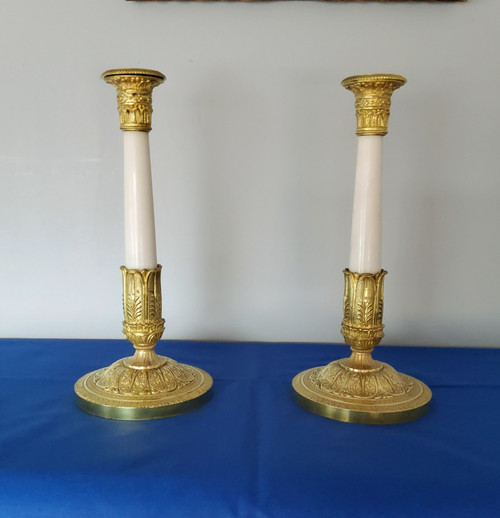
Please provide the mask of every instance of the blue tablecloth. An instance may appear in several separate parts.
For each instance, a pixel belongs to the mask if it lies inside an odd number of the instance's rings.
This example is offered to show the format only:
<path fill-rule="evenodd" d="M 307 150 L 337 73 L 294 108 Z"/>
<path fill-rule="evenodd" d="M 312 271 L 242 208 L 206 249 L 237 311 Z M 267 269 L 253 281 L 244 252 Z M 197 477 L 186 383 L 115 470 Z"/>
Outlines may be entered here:
<path fill-rule="evenodd" d="M 204 407 L 191 413 L 169 419 L 134 422 L 106 420 L 83 413 L 74 405 L 73 384 L 82 375 L 131 353 L 131 345 L 123 341 L 81 340 L 1 340 L 0 387 L 0 516 L 5 517 L 195 517 L 226 518 L 309 517 L 500 517 L 500 350 L 378 347 L 374 357 L 426 382 L 434 392 L 430 413 L 416 422 L 380 427 L 340 423 L 307 412 L 294 403 L 290 382 L 297 372 L 347 355 L 347 346 L 327 345 L 245 343 L 160 342 L 158 352 L 205 369 L 214 377 L 213 397 Z"/>

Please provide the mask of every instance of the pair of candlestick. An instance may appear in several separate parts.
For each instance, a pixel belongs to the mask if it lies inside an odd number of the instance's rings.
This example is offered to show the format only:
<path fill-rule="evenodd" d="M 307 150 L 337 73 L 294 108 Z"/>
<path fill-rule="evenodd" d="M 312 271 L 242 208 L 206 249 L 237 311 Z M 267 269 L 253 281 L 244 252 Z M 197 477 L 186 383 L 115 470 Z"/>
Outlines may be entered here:
<path fill-rule="evenodd" d="M 356 95 L 358 148 L 349 269 L 345 269 L 344 316 L 341 331 L 352 352 L 351 357 L 299 373 L 292 382 L 297 401 L 310 411 L 336 420 L 372 424 L 386 424 L 408 421 L 425 414 L 431 398 L 431 391 L 419 380 L 398 372 L 388 365 L 372 359 L 371 352 L 383 336 L 383 282 L 386 272 L 381 269 L 381 197 L 382 139 L 387 133 L 392 92 L 407 82 L 401 75 L 372 74 L 347 78 L 341 84 Z M 78 405 L 85 411 L 103 417 L 118 419 L 151 419 L 181 414 L 203 404 L 212 385 L 212 378 L 203 370 L 157 355 L 154 349 L 164 330 L 164 321 L 161 314 L 160 266 L 157 262 L 153 199 L 148 133 L 151 129 L 152 89 L 165 80 L 165 76 L 157 71 L 138 69 L 118 69 L 105 72 L 101 78 L 116 87 L 121 126 L 124 132 L 125 194 L 125 238 L 126 260 L 122 267 L 123 285 L 124 333 L 135 347 L 135 354 L 81 377 L 75 385 Z"/>

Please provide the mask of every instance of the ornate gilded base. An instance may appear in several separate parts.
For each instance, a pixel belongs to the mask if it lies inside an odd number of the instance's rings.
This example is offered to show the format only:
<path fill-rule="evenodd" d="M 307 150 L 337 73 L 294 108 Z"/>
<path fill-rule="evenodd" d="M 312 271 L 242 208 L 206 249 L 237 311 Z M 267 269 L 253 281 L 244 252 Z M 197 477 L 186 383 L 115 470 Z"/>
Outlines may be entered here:
<path fill-rule="evenodd" d="M 292 381 L 298 403 L 312 412 L 330 418 L 346 422 L 366 424 L 390 424 L 410 421 L 419 417 L 426 413 L 432 394 L 428 387 L 418 380 L 407 375 L 399 373 L 387 364 L 374 360 L 371 355 L 374 347 L 378 344 L 383 336 L 383 283 L 386 270 L 374 274 L 350 272 L 347 268 L 344 272 L 345 285 L 344 296 L 344 317 L 341 328 L 345 341 L 351 348 L 352 353 L 350 357 L 332 362 L 326 366 L 313 368 L 299 373 Z"/>
<path fill-rule="evenodd" d="M 169 417 L 185 413 L 199 407 L 205 402 L 207 394 L 213 383 L 210 375 L 199 368 L 178 363 L 171 359 L 157 355 L 153 352 L 146 362 L 141 357 L 141 364 L 150 363 L 147 367 L 133 367 L 135 357 L 130 357 L 119 360 L 108 367 L 94 371 L 80 378 L 75 385 L 76 399 L 78 406 L 86 412 L 102 417 L 123 420 L 139 420 Z"/>
<path fill-rule="evenodd" d="M 182 414 L 200 406 L 206 400 L 205 396 L 213 384 L 211 376 L 203 370 L 192 366 L 181 364 L 169 358 L 157 355 L 154 349 L 164 330 L 164 320 L 161 316 L 162 307 L 161 292 L 161 265 L 155 268 L 139 270 L 122 267 L 123 287 L 123 304 L 124 312 L 123 331 L 129 341 L 134 345 L 135 355 L 117 361 L 110 366 L 87 374 L 75 383 L 76 402 L 82 410 L 101 417 L 125 420 L 139 420 L 161 418 Z"/>
<path fill-rule="evenodd" d="M 299 373 L 293 380 L 292 384 L 298 403 L 311 412 L 333 419 L 346 422 L 366 424 L 392 424 L 410 421 L 418 418 L 426 413 L 432 395 L 430 389 L 417 379 L 397 372 L 388 364 L 369 359 L 370 364 L 361 369 L 355 368 L 353 364 L 359 365 L 359 358 L 352 359 L 355 354 L 350 358 L 334 361 L 326 366 L 313 368 Z"/>

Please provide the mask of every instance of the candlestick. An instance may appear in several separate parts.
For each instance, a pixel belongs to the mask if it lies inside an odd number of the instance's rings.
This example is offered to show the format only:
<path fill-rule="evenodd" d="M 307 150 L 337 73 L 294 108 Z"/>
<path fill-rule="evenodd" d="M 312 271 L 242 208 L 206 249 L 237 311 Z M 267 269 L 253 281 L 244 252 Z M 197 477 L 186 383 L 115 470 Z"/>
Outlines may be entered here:
<path fill-rule="evenodd" d="M 380 269 L 380 195 L 382 137 L 387 133 L 391 96 L 394 90 L 405 84 L 406 80 L 401 76 L 376 74 L 350 77 L 341 82 L 343 86 L 352 91 L 356 97 L 357 133 L 359 137 L 352 230 L 350 269 L 344 270 L 344 314 L 341 331 L 352 352 L 350 357 L 332 362 L 327 365 L 306 370 L 295 376 L 292 383 L 298 403 L 310 411 L 326 417 L 342 421 L 369 424 L 389 424 L 413 420 L 425 414 L 432 396 L 428 387 L 420 381 L 408 375 L 399 373 L 388 364 L 373 360 L 371 353 L 383 336 L 383 284 L 386 271 Z"/>
<path fill-rule="evenodd" d="M 86 374 L 75 383 L 76 401 L 82 410 L 101 417 L 126 420 L 153 419 L 181 414 L 198 407 L 204 402 L 213 380 L 208 373 L 199 368 L 179 363 L 169 358 L 157 355 L 154 349 L 164 330 L 164 320 L 162 316 L 161 277 L 161 265 L 156 264 L 156 250 L 152 188 L 148 133 L 151 129 L 152 99 L 152 89 L 163 82 L 165 78 L 160 72 L 141 69 L 120 69 L 105 72 L 102 76 L 104 80 L 116 87 L 121 126 L 124 131 L 125 183 L 125 219 L 126 265 L 121 267 L 123 280 L 123 307 L 124 313 L 123 332 L 135 348 L 135 355 L 117 361 L 110 366 Z"/>

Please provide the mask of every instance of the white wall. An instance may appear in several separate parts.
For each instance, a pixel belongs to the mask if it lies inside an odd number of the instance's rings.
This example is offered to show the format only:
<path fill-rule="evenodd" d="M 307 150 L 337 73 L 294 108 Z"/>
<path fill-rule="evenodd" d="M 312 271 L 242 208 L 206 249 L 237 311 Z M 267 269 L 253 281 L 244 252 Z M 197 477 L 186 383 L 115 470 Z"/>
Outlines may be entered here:
<path fill-rule="evenodd" d="M 338 84 L 347 75 L 377 72 L 399 73 L 408 77 L 408 84 L 394 94 L 389 134 L 385 139 L 383 266 L 390 272 L 386 280 L 386 344 L 500 346 L 499 277 L 500 175 L 499 171 L 500 1 L 486 0 L 463 3 L 325 3 L 288 1 L 273 3 L 138 3 L 121 0 L 46 0 L 34 2 L 4 2 L 0 19 L 2 122 L 0 129 L 0 263 L 2 267 L 0 337 L 121 338 L 122 193 L 122 141 L 113 89 L 98 78 L 105 69 L 117 67 L 148 67 L 165 72 L 168 81 L 155 90 L 151 143 L 157 219 L 159 260 L 163 265 L 165 338 L 339 342 L 343 283 L 342 269 L 347 266 L 356 146 L 353 96 Z"/>

